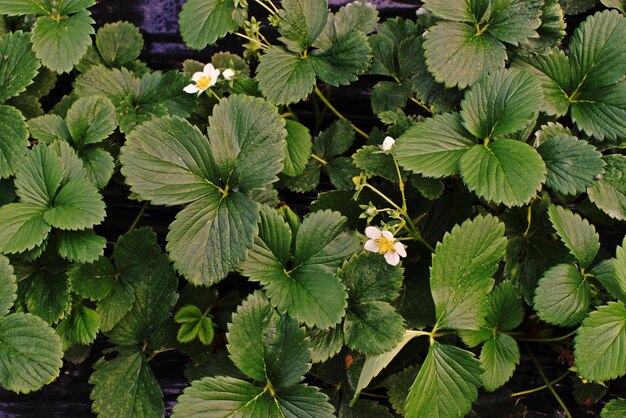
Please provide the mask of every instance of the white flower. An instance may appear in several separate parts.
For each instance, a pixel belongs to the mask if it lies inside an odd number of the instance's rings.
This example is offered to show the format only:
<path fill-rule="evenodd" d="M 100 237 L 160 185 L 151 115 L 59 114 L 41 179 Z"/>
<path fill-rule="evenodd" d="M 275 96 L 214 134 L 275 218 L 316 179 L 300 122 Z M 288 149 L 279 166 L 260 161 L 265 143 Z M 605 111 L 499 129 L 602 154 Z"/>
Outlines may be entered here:
<path fill-rule="evenodd" d="M 202 93 L 209 88 L 216 84 L 218 78 L 221 70 L 215 69 L 213 65 L 209 63 L 210 64 L 206 64 L 202 72 L 197 72 L 193 74 L 192 79 L 195 83 L 187 85 L 183 90 L 187 93 L 193 94 L 194 93 L 198 93 L 198 95 Z"/>
<path fill-rule="evenodd" d="M 386 152 L 388 152 L 394 147 L 395 143 L 395 139 L 390 136 L 386 136 L 382 144 L 381 149 Z"/>
<path fill-rule="evenodd" d="M 222 72 L 222 74 L 225 80 L 228 80 L 226 81 L 233 79 L 235 75 L 235 71 L 232 69 L 228 68 Z"/>
<path fill-rule="evenodd" d="M 364 246 L 365 250 L 378 253 L 383 255 L 387 263 L 393 266 L 399 265 L 400 257 L 405 257 L 407 256 L 404 245 L 396 240 L 391 232 L 386 230 L 382 231 L 376 227 L 370 226 L 365 229 L 365 234 L 369 239 Z"/>

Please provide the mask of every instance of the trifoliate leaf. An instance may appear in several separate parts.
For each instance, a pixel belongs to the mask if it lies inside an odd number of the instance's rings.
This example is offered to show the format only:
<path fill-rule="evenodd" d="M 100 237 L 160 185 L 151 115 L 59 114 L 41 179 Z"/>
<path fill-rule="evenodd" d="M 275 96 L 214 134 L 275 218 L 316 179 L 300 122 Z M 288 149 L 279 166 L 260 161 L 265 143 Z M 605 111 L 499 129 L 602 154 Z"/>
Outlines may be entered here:
<path fill-rule="evenodd" d="M 312 92 L 315 82 L 315 76 L 316 72 L 313 67 L 311 59 L 301 57 L 291 53 L 279 47 L 270 47 L 260 58 L 256 76 L 261 91 L 266 98 L 273 103 L 278 104 L 287 104 L 299 102 L 304 99 Z"/>
<path fill-rule="evenodd" d="M 557 233 L 571 253 L 579 262 L 582 268 L 586 268 L 591 264 L 598 252 L 600 247 L 599 237 L 593 225 L 578 215 L 568 210 L 556 205 L 551 205 L 548 210 L 551 222 Z"/>
<path fill-rule="evenodd" d="M 12 254 L 30 250 L 41 245 L 47 237 L 51 229 L 50 225 L 45 222 L 43 218 L 43 214 L 47 208 L 28 203 L 11 203 L 0 207 L 0 253 Z"/>
<path fill-rule="evenodd" d="M 539 80 L 530 73 L 512 69 L 492 72 L 469 90 L 461 104 L 461 115 L 464 127 L 477 138 L 484 139 L 505 135 L 509 135 L 524 128 L 537 115 L 542 98 L 542 90 Z"/>
<path fill-rule="evenodd" d="M 430 282 L 437 315 L 437 328 L 445 328 L 477 330 L 482 326 L 486 312 L 486 297 L 493 285 L 492 275 L 496 272 L 499 263 L 504 255 L 507 240 L 504 236 L 504 225 L 491 215 L 464 222 L 461 226 L 455 226 L 450 233 L 446 233 L 442 242 L 438 244 L 432 261 Z"/>
<path fill-rule="evenodd" d="M 0 105 L 0 178 L 7 178 L 15 173 L 22 162 L 24 156 L 28 149 L 29 143 L 28 139 L 29 135 L 23 115 L 18 110 L 13 107 L 4 105 Z"/>
<path fill-rule="evenodd" d="M 405 78 L 409 74 L 401 74 L 397 57 L 399 46 L 402 42 L 408 39 L 414 39 L 420 34 L 419 29 L 414 22 L 408 19 L 397 18 L 387 19 L 380 26 L 376 34 L 369 37 L 368 40 L 372 48 L 373 59 L 370 74 L 393 76 L 400 78 Z M 413 67 L 415 67 L 415 62 L 423 62 L 419 58 L 414 56 Z"/>
<path fill-rule="evenodd" d="M 50 16 L 43 16 L 38 18 L 33 26 L 31 39 L 35 53 L 45 66 L 58 73 L 69 72 L 80 60 L 86 52 L 91 40 L 90 36 L 95 32 L 92 25 L 96 22 L 90 17 L 90 13 L 84 10 L 70 16 L 62 16 L 58 21 Z"/>
<path fill-rule="evenodd" d="M 468 150 L 461 158 L 459 163 L 461 175 L 466 186 L 479 196 L 496 203 L 503 203 L 507 206 L 519 206 L 530 201 L 535 194 L 540 190 L 546 175 L 546 168 L 545 164 L 536 150 L 524 142 L 508 139 L 500 139 L 485 145 L 476 145 Z"/>
<path fill-rule="evenodd" d="M 99 189 L 103 189 L 107 185 L 113 174 L 115 169 L 115 161 L 112 155 L 104 149 L 95 147 L 92 147 L 82 151 L 81 156 L 84 166 L 86 170 L 86 174 L 90 181 Z"/>
<path fill-rule="evenodd" d="M 588 282 L 575 265 L 569 264 L 558 264 L 545 272 L 543 278 L 539 280 L 534 299 L 534 307 L 540 318 L 544 321 L 555 325 L 568 326 L 574 326 L 584 318 L 590 305 L 590 291 Z"/>
<path fill-rule="evenodd" d="M 96 35 L 95 43 L 99 53 L 108 67 L 120 67 L 128 64 L 137 59 L 143 47 L 144 42 L 138 28 L 134 25 L 128 22 L 121 21 L 103 25 L 98 31 Z"/>
<path fill-rule="evenodd" d="M 424 43 L 426 62 L 430 71 L 434 76 L 437 82 L 444 83 L 447 88 L 457 86 L 462 89 L 474 83 L 487 73 L 504 67 L 507 56 L 505 46 L 487 31 L 477 36 L 476 28 L 463 23 L 442 21 L 429 29 Z M 463 71 L 458 70 L 463 67 Z"/>
<path fill-rule="evenodd" d="M 247 9 L 240 7 L 235 7 L 233 0 L 209 0 L 208 2 L 200 0 L 190 0 L 184 4 L 179 16 L 180 29 L 183 39 L 188 46 L 194 49 L 202 50 L 205 46 L 213 44 L 218 39 L 229 33 L 236 31 L 247 17 Z"/>
<path fill-rule="evenodd" d="M 180 309 L 175 316 L 175 321 L 181 325 L 177 334 L 177 340 L 183 343 L 190 342 L 197 338 L 205 345 L 209 345 L 212 341 L 214 336 L 213 325 L 210 317 L 203 314 L 197 306 L 193 305 L 187 305 Z"/>
<path fill-rule="evenodd" d="M 371 49 L 368 44 L 366 35 L 362 32 L 353 30 L 340 39 L 337 43 L 333 44 L 330 48 L 322 52 L 315 51 L 311 54 L 312 60 L 312 65 L 318 78 L 329 85 L 336 86 L 340 86 L 347 85 L 358 79 L 358 76 L 366 72 L 370 65 L 371 59 Z"/>
<path fill-rule="evenodd" d="M 297 322 L 287 316 L 281 316 L 275 311 L 261 293 L 257 292 L 244 301 L 232 318 L 232 322 L 228 328 L 228 349 L 232 360 L 240 370 L 257 381 L 270 383 L 274 388 L 287 388 L 301 381 L 304 375 L 310 368 L 310 355 L 308 342 L 305 338 L 304 330 L 300 328 Z M 286 360 L 291 365 L 287 368 L 284 367 Z"/>
<path fill-rule="evenodd" d="M 111 101 L 103 97 L 94 96 L 78 99 L 69 110 L 66 118 L 67 126 L 72 138 L 72 142 L 76 147 L 80 147 L 84 145 L 97 143 L 107 138 L 112 134 L 116 127 L 115 120 L 115 109 Z"/>
<path fill-rule="evenodd" d="M 107 242 L 106 238 L 96 234 L 93 230 L 71 231 L 60 230 L 57 235 L 57 249 L 60 256 L 65 259 L 72 262 L 89 263 L 96 261 L 102 255 Z"/>
<path fill-rule="evenodd" d="M 44 220 L 52 226 L 56 228 L 68 230 L 84 230 L 102 222 L 105 216 L 105 205 L 96 187 L 91 183 L 85 179 L 73 179 L 63 186 L 56 195 L 52 207 L 43 214 Z"/>
<path fill-rule="evenodd" d="M 22 313 L 17 313 L 0 318 L 0 385 L 5 389 L 20 393 L 26 393 L 37 390 L 54 380 L 59 374 L 62 363 L 63 352 L 60 338 L 49 325 L 35 315 Z"/>
<path fill-rule="evenodd" d="M 578 375 L 585 379 L 593 381 L 603 381 L 618 378 L 626 373 L 626 358 L 623 354 L 622 349 L 626 344 L 626 308 L 622 302 L 609 302 L 609 304 L 599 307 L 597 311 L 592 312 L 582 323 L 574 340 L 574 349 L 575 363 Z"/>
<path fill-rule="evenodd" d="M 297 52 L 304 51 L 312 44 L 325 27 L 329 12 L 327 0 L 312 1 L 302 0 L 283 0 L 281 3 L 282 9 L 279 14 L 280 17 L 279 30 L 285 41 L 288 45 L 294 44 L 293 50 Z"/>
<path fill-rule="evenodd" d="M 289 176 L 296 176 L 302 174 L 305 168 L 311 154 L 312 140 L 311 135 L 306 127 L 298 122 L 290 120 L 286 120 L 285 126 L 287 133 L 286 141 L 287 143 L 287 152 L 285 159 L 283 173 Z"/>
<path fill-rule="evenodd" d="M 584 141 L 566 134 L 546 137 L 542 135 L 542 141 L 537 150 L 546 164 L 547 171 L 546 184 L 549 188 L 559 193 L 569 195 L 582 193 L 589 187 L 594 186 L 594 178 L 603 172 L 604 163 L 601 158 L 602 154 L 591 145 Z"/>
<path fill-rule="evenodd" d="M 626 399 L 618 398 L 610 401 L 605 405 L 600 414 L 601 418 L 618 418 L 623 417 L 626 412 Z"/>
<path fill-rule="evenodd" d="M 258 204 L 242 193 L 232 192 L 223 197 L 217 191 L 194 202 L 178 213 L 171 225 L 167 238 L 168 242 L 167 247 L 176 268 L 193 284 L 209 284 L 218 282 L 222 279 L 245 258 L 247 249 L 252 246 L 259 219 Z"/>
<path fill-rule="evenodd" d="M 0 317 L 4 317 L 12 306 L 17 296 L 16 293 L 17 291 L 16 278 L 13 272 L 13 268 L 9 263 L 8 258 L 0 255 Z"/>
<path fill-rule="evenodd" d="M 441 344 L 437 342 L 429 348 L 428 354 L 408 395 L 405 410 L 407 416 L 418 418 L 425 417 L 438 417 L 463 416 L 470 411 L 471 405 L 478 395 L 477 389 L 481 386 L 481 380 L 482 370 L 479 362 L 472 353 L 454 346 Z"/>
<path fill-rule="evenodd" d="M 57 328 L 57 333 L 65 340 L 72 344 L 76 344 L 89 345 L 94 341 L 98 332 L 100 324 L 100 319 L 95 311 L 83 305 L 73 308 L 68 317 L 61 321 Z"/>
<path fill-rule="evenodd" d="M 119 353 L 117 357 L 108 361 L 103 358 L 94 364 L 94 373 L 90 376 L 89 383 L 95 387 L 91 390 L 92 409 L 101 417 L 116 417 L 123 416 L 152 417 L 163 416 L 165 411 L 162 399 L 163 395 L 157 381 L 154 376 L 143 353 L 139 351 L 127 353 Z"/>
<path fill-rule="evenodd" d="M 0 36 L 0 56 L 2 56 L 2 61 L 0 64 L 0 101 L 3 101 L 24 91 L 33 81 L 40 65 L 31 49 L 30 38 L 28 34 L 19 31 L 14 33 L 8 33 Z"/>
<path fill-rule="evenodd" d="M 594 186 L 587 189 L 590 200 L 604 212 L 614 219 L 626 220 L 626 157 L 619 154 L 613 154 L 602 157 L 606 164 L 604 173 L 596 181 Z"/>
<path fill-rule="evenodd" d="M 70 285 L 73 291 L 84 297 L 94 301 L 98 301 L 106 297 L 112 290 L 115 287 L 118 274 L 115 268 L 107 258 L 102 256 L 92 263 L 87 263 L 77 264 L 70 268 L 67 273 Z"/>
<path fill-rule="evenodd" d="M 509 335 L 498 333 L 487 340 L 483 345 L 480 356 L 481 366 L 484 372 L 482 376 L 483 384 L 487 391 L 493 391 L 500 387 L 509 380 L 520 360 L 520 355 L 519 348 L 516 341 Z"/>
<path fill-rule="evenodd" d="M 459 172 L 459 161 L 465 152 L 476 144 L 470 139 L 470 135 L 462 125 L 462 120 L 460 114 L 443 114 L 434 116 L 416 124 L 404 134 L 398 138 L 394 152 L 399 162 L 404 168 L 428 177 L 442 177 Z"/>
<path fill-rule="evenodd" d="M 57 115 L 52 114 L 48 114 L 34 118 L 33 118 L 28 121 L 28 128 L 32 137 L 46 144 L 50 144 L 58 140 L 70 142 L 71 137 L 65 121 L 64 119 Z"/>

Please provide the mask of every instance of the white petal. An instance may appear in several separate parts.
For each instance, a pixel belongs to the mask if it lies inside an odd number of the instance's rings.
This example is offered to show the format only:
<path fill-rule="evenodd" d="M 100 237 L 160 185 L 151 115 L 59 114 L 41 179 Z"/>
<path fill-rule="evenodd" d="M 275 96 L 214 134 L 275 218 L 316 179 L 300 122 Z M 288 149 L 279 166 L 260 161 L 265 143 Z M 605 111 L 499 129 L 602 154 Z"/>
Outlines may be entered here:
<path fill-rule="evenodd" d="M 386 231 L 382 231 L 382 236 L 391 241 L 394 241 L 395 239 L 393 235 L 390 231 L 384 230 Z"/>
<path fill-rule="evenodd" d="M 197 86 L 193 84 L 188 84 L 184 89 L 183 88 L 184 92 L 193 94 L 198 92 L 198 90 Z"/>
<path fill-rule="evenodd" d="M 203 73 L 210 76 L 213 71 L 215 70 L 214 66 L 210 63 L 209 63 L 205 65 L 203 69 Z"/>
<path fill-rule="evenodd" d="M 395 139 L 390 136 L 386 136 L 384 140 L 382 146 L 382 150 L 385 151 L 390 151 L 393 147 L 395 144 Z"/>
<path fill-rule="evenodd" d="M 407 255 L 405 248 L 403 244 L 399 242 L 398 242 L 393 245 L 393 247 L 394 249 L 397 254 L 402 257 L 406 257 Z"/>
<path fill-rule="evenodd" d="M 377 228 L 372 226 L 370 226 L 365 229 L 365 235 L 369 238 L 373 239 L 374 240 L 379 239 L 382 235 L 381 231 Z"/>
<path fill-rule="evenodd" d="M 215 85 L 219 77 L 220 72 L 219 70 L 215 70 L 210 76 L 210 82 L 208 86 L 209 87 Z"/>
<path fill-rule="evenodd" d="M 206 91 L 210 86 L 210 85 L 205 88 L 203 89 L 198 89 L 198 95 L 199 95 Z"/>
<path fill-rule="evenodd" d="M 192 79 L 194 82 L 198 82 L 203 76 L 204 78 L 204 73 L 202 72 L 195 72 L 192 77 Z"/>
<path fill-rule="evenodd" d="M 235 71 L 229 68 L 225 70 L 224 70 L 222 74 L 225 80 L 231 80 L 235 75 Z"/>
<path fill-rule="evenodd" d="M 393 252 L 389 252 L 384 254 L 384 257 L 388 264 L 395 266 L 399 263 L 400 259 L 399 255 L 397 253 Z"/>
<path fill-rule="evenodd" d="M 365 250 L 373 252 L 378 252 L 380 248 L 379 246 L 374 240 L 370 239 L 365 243 L 364 248 Z"/>

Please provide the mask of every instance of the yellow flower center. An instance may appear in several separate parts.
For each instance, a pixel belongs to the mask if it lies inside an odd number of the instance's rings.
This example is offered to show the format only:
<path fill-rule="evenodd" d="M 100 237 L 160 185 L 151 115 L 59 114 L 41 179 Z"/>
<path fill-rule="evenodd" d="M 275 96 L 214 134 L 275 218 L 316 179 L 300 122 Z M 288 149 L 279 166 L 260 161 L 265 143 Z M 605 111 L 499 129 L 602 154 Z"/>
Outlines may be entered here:
<path fill-rule="evenodd" d="M 210 85 L 212 80 L 210 76 L 203 76 L 205 77 L 201 77 L 197 82 L 196 85 L 198 89 L 203 90 L 207 89 Z"/>
<path fill-rule="evenodd" d="M 379 254 L 385 254 L 389 252 L 395 252 L 394 243 L 395 240 L 390 240 L 383 236 L 375 240 L 376 243 L 379 247 Z"/>

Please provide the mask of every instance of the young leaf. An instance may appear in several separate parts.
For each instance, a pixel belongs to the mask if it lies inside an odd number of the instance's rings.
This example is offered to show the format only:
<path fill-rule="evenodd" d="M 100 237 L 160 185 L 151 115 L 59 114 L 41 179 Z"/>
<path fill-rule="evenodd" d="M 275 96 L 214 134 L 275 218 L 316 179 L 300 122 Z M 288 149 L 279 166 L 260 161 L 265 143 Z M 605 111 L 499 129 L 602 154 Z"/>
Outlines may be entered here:
<path fill-rule="evenodd" d="M 602 381 L 618 378 L 626 373 L 626 358 L 623 354 L 622 349 L 626 344 L 626 308 L 622 302 L 609 302 L 609 304 L 599 307 L 597 311 L 592 312 L 583 322 L 574 341 L 574 353 L 577 372 L 582 378 L 593 381 Z"/>
<path fill-rule="evenodd" d="M 504 235 L 504 225 L 491 215 L 464 222 L 461 226 L 455 226 L 450 233 L 446 233 L 442 242 L 438 244 L 432 262 L 430 282 L 437 315 L 437 328 L 478 330 L 484 322 L 486 297 L 493 285 L 492 275 L 496 272 L 499 263 L 504 255 L 507 241 Z"/>
<path fill-rule="evenodd" d="M 66 118 L 67 128 L 71 134 L 72 142 L 76 148 L 86 145 L 98 143 L 107 138 L 112 134 L 116 127 L 115 120 L 115 109 L 111 101 L 103 97 L 93 96 L 78 99 L 69 110 Z"/>
<path fill-rule="evenodd" d="M 0 36 L 0 54 L 3 58 L 0 64 L 0 101 L 4 101 L 9 98 L 17 95 L 25 90 L 27 86 L 31 85 L 40 65 L 31 49 L 30 38 L 28 34 L 19 31 L 14 33 L 8 33 Z"/>
<path fill-rule="evenodd" d="M 484 139 L 511 134 L 524 128 L 537 115 L 542 98 L 542 90 L 539 80 L 533 75 L 527 72 L 513 69 L 495 71 L 488 75 L 468 91 L 461 103 L 461 115 L 464 127 L 477 138 Z"/>
<path fill-rule="evenodd" d="M 232 360 L 240 370 L 257 381 L 270 383 L 274 388 L 287 388 L 301 381 L 304 375 L 311 368 L 309 346 L 303 329 L 299 327 L 298 323 L 287 316 L 282 316 L 275 312 L 267 300 L 261 293 L 257 292 L 246 299 L 233 315 L 232 322 L 228 328 L 228 349 Z M 285 361 L 289 361 L 289 367 L 285 368 Z"/>
<path fill-rule="evenodd" d="M 21 165 L 24 156 L 27 152 L 29 144 L 28 139 L 29 135 L 23 115 L 19 111 L 13 107 L 4 105 L 0 105 L 0 178 L 6 178 L 14 174 Z"/>
<path fill-rule="evenodd" d="M 305 98 L 312 92 L 315 82 L 315 75 L 316 73 L 310 60 L 291 53 L 277 46 L 273 46 L 267 50 L 260 58 L 256 76 L 261 91 L 266 98 L 273 103 L 278 104 L 287 104 L 299 102 Z"/>
<path fill-rule="evenodd" d="M 37 390 L 54 380 L 59 374 L 62 363 L 63 350 L 60 338 L 49 325 L 37 316 L 26 313 L 17 313 L 0 318 L 0 374 L 0 385 L 5 389 L 19 393 L 26 393 Z"/>
<path fill-rule="evenodd" d="M 480 377 L 482 373 L 479 361 L 469 352 L 454 346 L 441 344 L 437 342 L 429 348 L 428 354 L 408 395 L 405 410 L 406 415 L 414 418 L 429 417 L 436 417 L 463 416 L 470 411 L 471 405 L 478 395 L 478 389 L 481 385 Z"/>
<path fill-rule="evenodd" d="M 51 208 L 46 211 L 43 215 L 44 220 L 52 226 L 56 228 L 68 230 L 82 230 L 90 228 L 104 220 L 105 214 L 105 205 L 96 187 L 86 179 L 73 179 L 66 183 L 55 196 L 54 201 Z"/>
<path fill-rule="evenodd" d="M 464 183 L 479 196 L 496 203 L 502 203 L 508 206 L 519 206 L 528 202 L 540 190 L 546 175 L 546 167 L 541 157 L 534 148 L 523 142 L 510 139 L 500 139 L 485 145 L 476 145 L 468 150 L 461 158 L 459 164 Z"/>
<path fill-rule="evenodd" d="M 590 200 L 600 208 L 604 212 L 612 218 L 620 220 L 626 220 L 626 156 L 618 154 L 613 154 L 602 157 L 606 164 L 605 171 L 595 183 L 594 186 L 587 189 Z"/>
<path fill-rule="evenodd" d="M 235 7 L 233 0 L 190 0 L 185 2 L 179 16 L 180 30 L 184 42 L 191 48 L 199 50 L 203 48 L 229 33 L 236 31 L 247 17 L 247 10 L 242 8 Z"/>
<path fill-rule="evenodd" d="M 287 133 L 286 141 L 287 143 L 287 152 L 285 158 L 283 173 L 289 176 L 296 176 L 302 174 L 305 168 L 311 154 L 312 144 L 312 139 L 308 128 L 298 122 L 290 120 L 286 120 L 285 126 Z"/>
<path fill-rule="evenodd" d="M 69 316 L 60 322 L 57 328 L 57 333 L 65 340 L 73 344 L 89 345 L 94 341 L 98 332 L 100 325 L 100 319 L 95 311 L 83 305 L 73 308 Z"/>
<path fill-rule="evenodd" d="M 90 36 L 95 32 L 92 26 L 95 22 L 87 11 L 82 10 L 71 16 L 62 16 L 59 21 L 49 16 L 43 16 L 38 18 L 33 26 L 31 39 L 35 53 L 45 66 L 58 73 L 69 72 L 80 60 L 86 52 L 91 40 Z"/>
<path fill-rule="evenodd" d="M 9 310 L 12 306 L 17 296 L 17 289 L 16 278 L 13 272 L 13 268 L 9 263 L 9 259 L 4 256 L 0 255 L 0 317 L 3 317 L 8 314 Z"/>
<path fill-rule="evenodd" d="M 103 358 L 94 364 L 94 373 L 90 376 L 89 383 L 94 386 L 90 396 L 93 402 L 92 409 L 101 417 L 138 416 L 163 416 L 165 410 L 162 399 L 163 395 L 143 353 L 139 351 L 124 353 L 119 353 L 118 357 L 107 361 Z"/>
<path fill-rule="evenodd" d="M 197 338 L 205 345 L 209 345 L 212 341 L 214 336 L 213 325 L 210 317 L 203 315 L 199 308 L 194 305 L 187 305 L 180 309 L 176 314 L 175 321 L 181 325 L 177 334 L 178 341 L 185 343 L 190 342 Z"/>
<path fill-rule="evenodd" d="M 428 177 L 438 178 L 457 173 L 459 169 L 459 161 L 465 152 L 475 144 L 474 140 L 469 139 L 471 135 L 463 128 L 461 116 L 457 113 L 437 115 L 416 124 L 398 139 L 394 153 L 400 163 L 404 168 Z"/>
<path fill-rule="evenodd" d="M 598 253 L 600 246 L 599 237 L 594 227 L 587 220 L 572 212 L 559 206 L 551 205 L 548 210 L 551 222 L 557 233 L 571 253 L 579 262 L 582 268 L 587 268 L 592 262 Z"/>
<path fill-rule="evenodd" d="M 63 141 L 70 141 L 71 137 L 65 120 L 59 116 L 54 114 L 45 115 L 33 118 L 28 121 L 28 128 L 32 137 L 46 144 L 51 144 L 58 140 Z"/>

